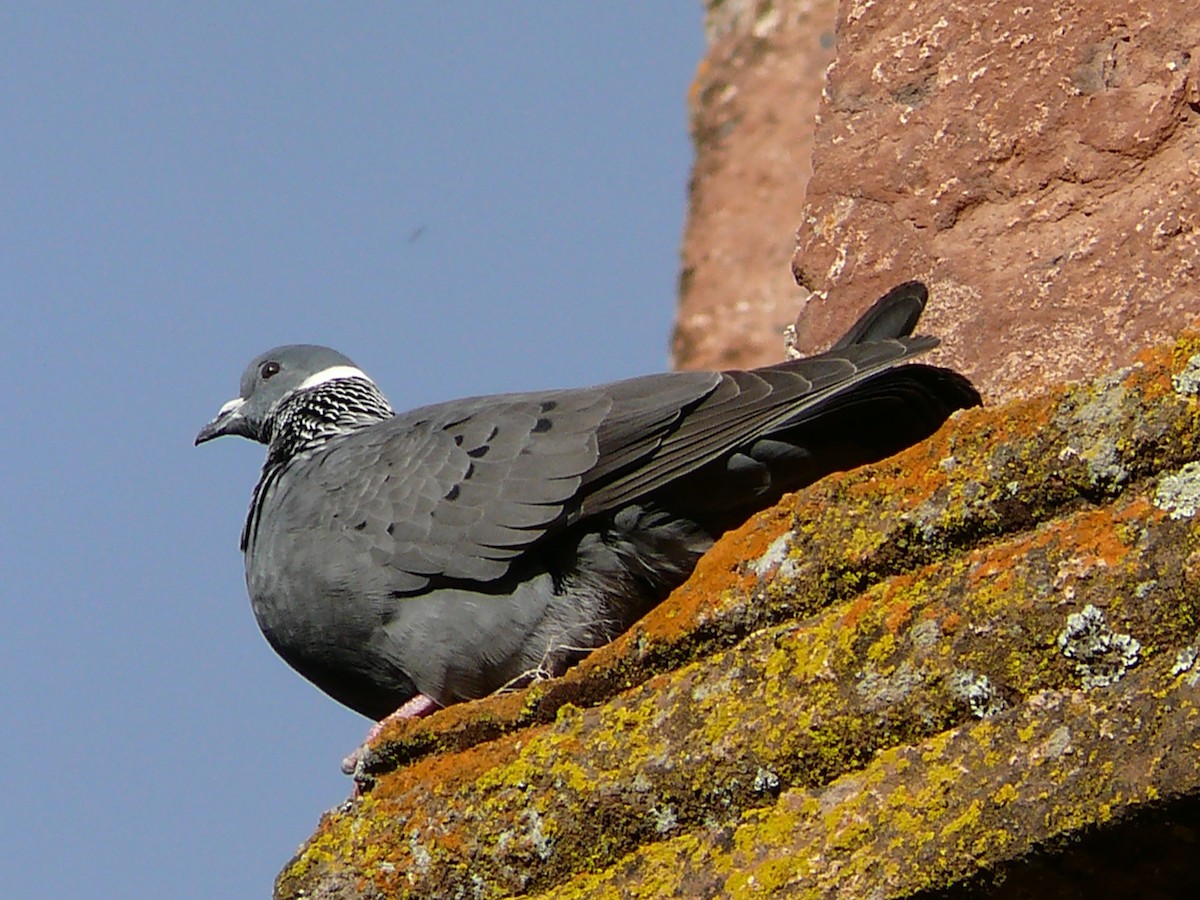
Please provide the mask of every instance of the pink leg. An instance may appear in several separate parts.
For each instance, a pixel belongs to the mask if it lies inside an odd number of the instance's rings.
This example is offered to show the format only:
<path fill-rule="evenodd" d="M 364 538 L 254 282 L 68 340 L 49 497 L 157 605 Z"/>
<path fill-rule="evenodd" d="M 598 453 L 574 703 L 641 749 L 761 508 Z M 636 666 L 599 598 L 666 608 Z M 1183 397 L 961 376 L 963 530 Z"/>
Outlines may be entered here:
<path fill-rule="evenodd" d="M 376 738 L 387 725 L 395 721 L 424 717 L 441 708 L 440 704 L 426 695 L 418 693 L 411 698 L 395 711 L 373 725 L 369 730 L 362 744 L 342 761 L 341 768 L 346 775 L 353 775 L 364 756 L 369 744 Z"/>

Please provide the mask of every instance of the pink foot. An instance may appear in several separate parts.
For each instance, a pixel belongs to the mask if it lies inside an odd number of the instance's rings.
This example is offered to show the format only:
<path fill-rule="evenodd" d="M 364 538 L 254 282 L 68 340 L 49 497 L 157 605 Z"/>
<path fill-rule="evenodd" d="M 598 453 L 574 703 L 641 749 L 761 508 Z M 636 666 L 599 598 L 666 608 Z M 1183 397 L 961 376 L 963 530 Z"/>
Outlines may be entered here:
<path fill-rule="evenodd" d="M 426 695 L 418 693 L 411 698 L 395 711 L 373 725 L 369 730 L 362 744 L 342 761 L 341 768 L 346 775 L 355 775 L 365 756 L 369 744 L 374 741 L 387 725 L 395 721 L 424 717 L 441 708 L 440 704 Z"/>

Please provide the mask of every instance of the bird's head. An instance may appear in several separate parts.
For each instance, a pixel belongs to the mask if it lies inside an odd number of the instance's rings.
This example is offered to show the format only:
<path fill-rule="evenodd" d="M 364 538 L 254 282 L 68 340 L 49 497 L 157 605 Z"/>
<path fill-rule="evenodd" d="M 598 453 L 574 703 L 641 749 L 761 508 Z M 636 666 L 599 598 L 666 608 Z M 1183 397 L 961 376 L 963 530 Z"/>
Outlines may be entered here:
<path fill-rule="evenodd" d="M 271 441 L 275 418 L 282 404 L 301 393 L 312 391 L 330 382 L 350 379 L 359 380 L 374 387 L 373 382 L 347 357 L 331 349 L 316 345 L 284 345 L 261 354 L 249 363 L 242 376 L 239 396 L 223 405 L 214 419 L 202 428 L 194 440 L 196 445 L 224 435 L 239 435 L 264 444 Z"/>

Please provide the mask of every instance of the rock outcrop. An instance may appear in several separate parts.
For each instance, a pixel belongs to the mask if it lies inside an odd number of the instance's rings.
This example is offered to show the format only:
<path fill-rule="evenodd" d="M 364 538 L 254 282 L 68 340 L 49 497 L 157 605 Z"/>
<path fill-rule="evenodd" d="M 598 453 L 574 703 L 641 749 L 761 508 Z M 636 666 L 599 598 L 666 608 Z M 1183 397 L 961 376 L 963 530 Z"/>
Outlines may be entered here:
<path fill-rule="evenodd" d="M 689 191 L 689 211 L 683 243 L 677 320 L 671 353 L 675 367 L 688 369 L 745 368 L 781 360 L 783 329 L 795 319 L 799 295 L 788 267 L 812 165 L 813 126 L 826 69 L 833 58 L 836 0 L 808 0 L 779 3 L 768 0 L 730 0 L 709 4 L 706 20 L 709 47 L 689 94 L 689 113 L 696 156 Z"/>
<path fill-rule="evenodd" d="M 1147 893 L 1200 887 L 1193 849 L 1180 850 L 1200 835 L 1200 467 L 1200 332 L 1143 355 L 1137 365 L 1005 407 L 958 413 L 933 439 L 883 463 L 824 479 L 722 539 L 686 585 L 620 639 L 561 678 L 517 694 L 467 704 L 387 730 L 373 750 L 364 796 L 325 816 L 316 833 L 280 876 L 277 897 L 506 896 L 532 894 L 561 897 L 739 896 L 757 891 L 812 896 L 914 896 L 937 889 L 983 896 L 996 879 L 1041 883 L 1039 871 L 1067 873 L 1096 897 L 1136 880 Z M 1141 848 L 1134 860 L 1103 848 L 1133 841 Z"/>
<path fill-rule="evenodd" d="M 712 44 L 693 91 L 692 114 L 697 160 L 692 189 L 674 354 L 680 367 L 752 366 L 781 358 L 783 325 L 795 320 L 801 350 L 825 347 L 875 296 L 907 277 L 926 280 L 934 298 L 925 322 L 935 333 L 955 335 L 941 361 L 969 372 L 991 400 L 1030 395 L 1041 387 L 1125 364 L 1137 350 L 1169 338 L 1200 306 L 1200 20 L 1183 0 L 1021 6 L 994 2 L 841 3 L 836 14 L 836 56 L 820 106 L 816 107 L 833 4 L 745 2 L 711 5 Z M 785 236 L 796 232 L 793 266 L 800 290 L 781 274 Z"/>
<path fill-rule="evenodd" d="M 1042 387 L 1128 364 L 1137 350 L 1168 338 L 1200 312 L 1200 19 L 1190 3 L 1125 0 L 1024 5 L 972 0 L 941 0 L 935 3 L 843 3 L 839 6 L 837 60 L 830 70 L 816 133 L 814 160 L 793 266 L 800 285 L 819 294 L 800 314 L 801 348 L 826 344 L 882 289 L 911 276 L 928 282 L 933 300 L 923 324 L 935 333 L 954 335 L 941 362 L 963 369 L 992 400 L 1029 395 Z"/>

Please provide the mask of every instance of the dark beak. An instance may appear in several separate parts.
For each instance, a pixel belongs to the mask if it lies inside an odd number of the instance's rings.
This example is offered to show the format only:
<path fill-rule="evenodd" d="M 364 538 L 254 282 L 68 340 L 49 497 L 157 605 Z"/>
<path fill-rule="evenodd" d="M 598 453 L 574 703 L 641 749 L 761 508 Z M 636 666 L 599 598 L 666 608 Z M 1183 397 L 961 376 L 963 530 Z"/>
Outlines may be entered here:
<path fill-rule="evenodd" d="M 249 424 L 240 410 L 246 401 L 241 398 L 237 398 L 223 405 L 215 418 L 203 427 L 197 435 L 193 444 L 197 445 L 218 437 L 231 434 L 248 436 L 250 430 Z"/>

